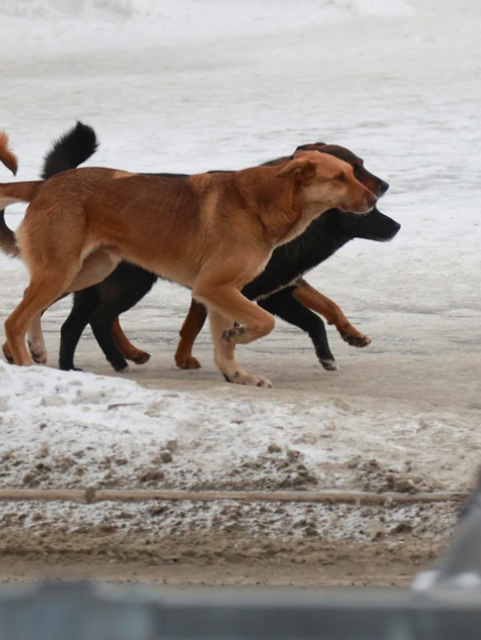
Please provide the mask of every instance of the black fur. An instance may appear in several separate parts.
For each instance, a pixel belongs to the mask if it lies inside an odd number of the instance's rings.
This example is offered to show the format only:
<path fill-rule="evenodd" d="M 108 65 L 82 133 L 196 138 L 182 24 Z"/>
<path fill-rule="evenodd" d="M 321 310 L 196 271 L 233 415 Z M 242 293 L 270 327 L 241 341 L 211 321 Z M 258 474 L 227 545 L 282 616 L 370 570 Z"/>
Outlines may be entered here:
<path fill-rule="evenodd" d="M 76 126 L 53 143 L 51 150 L 45 155 L 41 177 L 45 179 L 68 169 L 74 168 L 88 160 L 98 149 L 99 143 L 97 136 L 93 128 L 78 121 Z"/>
<path fill-rule="evenodd" d="M 252 300 L 258 299 L 260 306 L 308 333 L 314 345 L 317 356 L 326 369 L 334 368 L 334 358 L 330 350 L 324 323 L 320 317 L 302 305 L 294 296 L 295 285 L 289 287 L 306 272 L 320 264 L 345 244 L 355 237 L 387 242 L 396 235 L 400 228 L 400 224 L 375 209 L 365 216 L 358 216 L 334 210 L 328 211 L 313 222 L 303 234 L 288 244 L 276 249 L 264 272 L 244 288 L 243 293 Z M 89 323 L 107 359 L 117 371 L 127 368 L 127 363 L 115 344 L 111 332 L 112 323 L 116 317 L 131 308 L 150 291 L 158 276 L 138 266 L 123 262 L 101 283 L 74 294 L 73 308 L 61 330 L 60 368 L 66 370 L 74 368 L 74 352 L 84 328 Z M 46 177 L 77 166 L 80 156 L 83 162 L 94 153 L 98 145 L 96 135 L 90 127 L 77 123 L 76 128 L 56 142 L 46 158 L 42 175 Z M 386 191 L 389 185 L 379 180 L 382 191 Z M 181 174 L 153 174 L 167 177 Z"/>

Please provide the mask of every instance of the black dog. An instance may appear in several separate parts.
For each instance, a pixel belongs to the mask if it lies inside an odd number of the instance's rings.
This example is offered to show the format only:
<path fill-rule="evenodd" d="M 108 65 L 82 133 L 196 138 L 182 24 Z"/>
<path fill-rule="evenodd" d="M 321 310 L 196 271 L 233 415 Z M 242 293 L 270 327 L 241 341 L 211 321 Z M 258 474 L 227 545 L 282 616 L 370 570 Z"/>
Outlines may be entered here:
<path fill-rule="evenodd" d="M 400 224 L 375 209 L 365 216 L 355 216 L 332 209 L 321 216 L 300 236 L 291 242 L 276 249 L 264 272 L 244 288 L 242 293 L 265 309 L 308 333 L 313 343 L 319 361 L 328 370 L 336 369 L 335 361 L 330 349 L 324 323 L 320 317 L 298 301 L 294 295 L 297 284 L 303 274 L 327 259 L 346 243 L 356 237 L 378 241 L 389 241 L 398 233 Z M 75 293 L 73 307 L 61 330 L 60 368 L 64 370 L 73 369 L 75 349 L 86 325 L 90 323 L 93 333 L 106 357 L 116 371 L 121 371 L 129 367 L 112 336 L 112 325 L 118 316 L 130 309 L 150 291 L 158 276 L 130 263 L 122 262 L 108 278 L 96 285 Z M 45 159 L 42 175 L 45 179 L 61 171 L 74 168 L 89 158 L 97 150 L 98 142 L 93 129 L 79 122 L 74 128 L 55 143 Z M 390 186 L 364 169 L 361 160 L 343 147 L 319 144 L 300 146 L 298 150 L 317 148 L 352 164 L 358 180 L 364 174 L 370 179 L 379 195 L 384 194 Z M 0 211 L 0 237 L 3 246 L 15 243 L 14 235 L 5 225 L 3 216 Z M 290 156 L 266 163 L 271 164 L 289 160 Z M 167 176 L 182 175 L 160 173 L 155 175 Z"/>

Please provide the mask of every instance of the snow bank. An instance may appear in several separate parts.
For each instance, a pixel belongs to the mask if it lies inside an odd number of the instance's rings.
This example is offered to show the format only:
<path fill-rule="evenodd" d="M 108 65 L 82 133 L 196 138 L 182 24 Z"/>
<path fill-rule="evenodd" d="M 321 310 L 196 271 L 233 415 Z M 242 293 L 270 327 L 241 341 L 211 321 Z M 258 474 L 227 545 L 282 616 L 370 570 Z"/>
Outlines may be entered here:
<path fill-rule="evenodd" d="M 205 489 L 308 489 L 315 487 L 347 487 L 371 490 L 427 490 L 440 487 L 429 475 L 429 466 L 438 463 L 439 447 L 434 458 L 429 446 L 433 439 L 463 442 L 470 438 L 470 446 L 478 446 L 479 438 L 459 421 L 449 416 L 430 418 L 410 413 L 365 411 L 351 403 L 339 400 L 318 401 L 314 406 L 309 398 L 302 397 L 294 404 L 271 399 L 237 389 L 233 399 L 230 385 L 221 384 L 207 393 L 144 389 L 133 381 L 78 372 L 63 372 L 45 367 L 16 368 L 0 362 L 0 486 L 59 488 L 85 486 L 108 487 L 151 487 Z M 386 428 L 392 434 L 386 443 Z M 422 477 L 414 472 L 422 469 Z"/>
<path fill-rule="evenodd" d="M 91 484 L 146 483 L 163 481 L 165 473 L 159 469 L 169 464 L 175 470 L 176 486 L 222 484 L 236 466 L 247 460 L 254 460 L 275 441 L 273 453 L 287 450 L 294 428 L 298 428 L 299 416 L 292 405 L 242 399 L 221 399 L 207 395 L 148 390 L 131 381 L 76 372 L 64 372 L 42 367 L 14 368 L 0 362 L 0 427 L 1 433 L 0 456 L 3 462 L 3 482 L 30 486 Z M 289 456 L 296 469 L 299 465 L 300 451 Z M 320 447 L 315 456 L 319 460 L 326 456 Z"/>

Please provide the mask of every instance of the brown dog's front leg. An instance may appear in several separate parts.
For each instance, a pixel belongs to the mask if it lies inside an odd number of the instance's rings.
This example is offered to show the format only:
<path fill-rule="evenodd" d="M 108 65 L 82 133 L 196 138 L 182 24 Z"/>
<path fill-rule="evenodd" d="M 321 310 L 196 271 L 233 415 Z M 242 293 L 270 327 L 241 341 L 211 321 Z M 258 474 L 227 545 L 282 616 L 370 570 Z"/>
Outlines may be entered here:
<path fill-rule="evenodd" d="M 151 356 L 149 353 L 135 347 L 129 340 L 121 327 L 118 316 L 112 324 L 111 328 L 112 336 L 118 348 L 121 352 L 125 359 L 130 360 L 139 365 L 147 362 Z"/>
<path fill-rule="evenodd" d="M 359 347 L 365 347 L 371 343 L 370 338 L 366 336 L 353 326 L 336 303 L 319 292 L 302 279 L 298 287 L 294 292 L 294 296 L 305 306 L 323 316 L 329 324 L 335 325 L 343 340 L 352 346 Z"/>
<path fill-rule="evenodd" d="M 235 342 L 231 340 L 226 340 L 225 337 L 232 326 L 232 323 L 216 311 L 209 311 L 209 318 L 214 347 L 214 359 L 217 366 L 224 376 L 227 381 L 238 384 L 271 388 L 272 384 L 267 378 L 249 373 L 237 361 L 235 357 Z"/>
<path fill-rule="evenodd" d="M 201 364 L 196 358 L 192 356 L 192 349 L 196 339 L 202 328 L 207 317 L 207 312 L 205 306 L 192 299 L 190 307 L 179 334 L 180 338 L 175 355 L 175 361 L 177 366 L 182 369 L 196 369 L 201 368 Z"/>
<path fill-rule="evenodd" d="M 239 343 L 247 344 L 270 333 L 274 329 L 275 321 L 273 316 L 243 296 L 237 288 L 231 284 L 238 275 L 237 271 L 230 279 L 224 263 L 224 272 L 216 265 L 199 276 L 192 292 L 193 297 L 207 307 L 213 340 L 215 361 L 218 367 L 228 381 L 238 384 L 265 387 L 272 387 L 270 381 L 263 377 L 249 374 L 235 359 L 235 345 Z M 244 282 L 249 280 L 248 276 L 240 282 L 238 286 L 242 286 Z M 217 282 L 221 272 L 223 282 Z"/>

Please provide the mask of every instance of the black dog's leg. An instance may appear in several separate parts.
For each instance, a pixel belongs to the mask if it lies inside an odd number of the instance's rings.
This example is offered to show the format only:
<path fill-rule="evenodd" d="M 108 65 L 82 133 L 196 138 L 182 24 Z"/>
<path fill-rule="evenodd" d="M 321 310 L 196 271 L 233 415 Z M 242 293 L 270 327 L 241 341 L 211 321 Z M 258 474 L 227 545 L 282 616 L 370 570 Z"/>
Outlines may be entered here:
<path fill-rule="evenodd" d="M 115 311 L 110 308 L 106 309 L 101 306 L 90 318 L 90 324 L 94 335 L 106 358 L 114 369 L 119 372 L 126 371 L 129 369 L 128 363 L 120 351 L 114 340 L 112 333 L 112 325 L 115 319 L 118 315 Z"/>
<path fill-rule="evenodd" d="M 107 359 L 116 371 L 123 371 L 128 368 L 128 364 L 115 342 L 112 333 L 112 325 L 115 319 L 138 303 L 151 289 L 158 277 L 154 274 L 134 265 L 122 262 L 111 275 L 99 285 L 102 295 L 101 303 L 92 314 L 89 319 L 92 331 Z"/>
<path fill-rule="evenodd" d="M 314 345 L 318 359 L 325 369 L 331 371 L 338 368 L 329 346 L 325 325 L 321 318 L 298 301 L 294 296 L 295 287 L 289 287 L 257 302 L 264 309 L 308 333 Z"/>
<path fill-rule="evenodd" d="M 75 351 L 82 334 L 89 321 L 89 317 L 99 304 L 101 297 L 99 285 L 96 285 L 75 293 L 74 298 L 74 302 L 70 314 L 62 326 L 61 331 L 61 338 L 59 364 L 61 370 L 70 370 L 75 369 L 74 362 Z"/>

